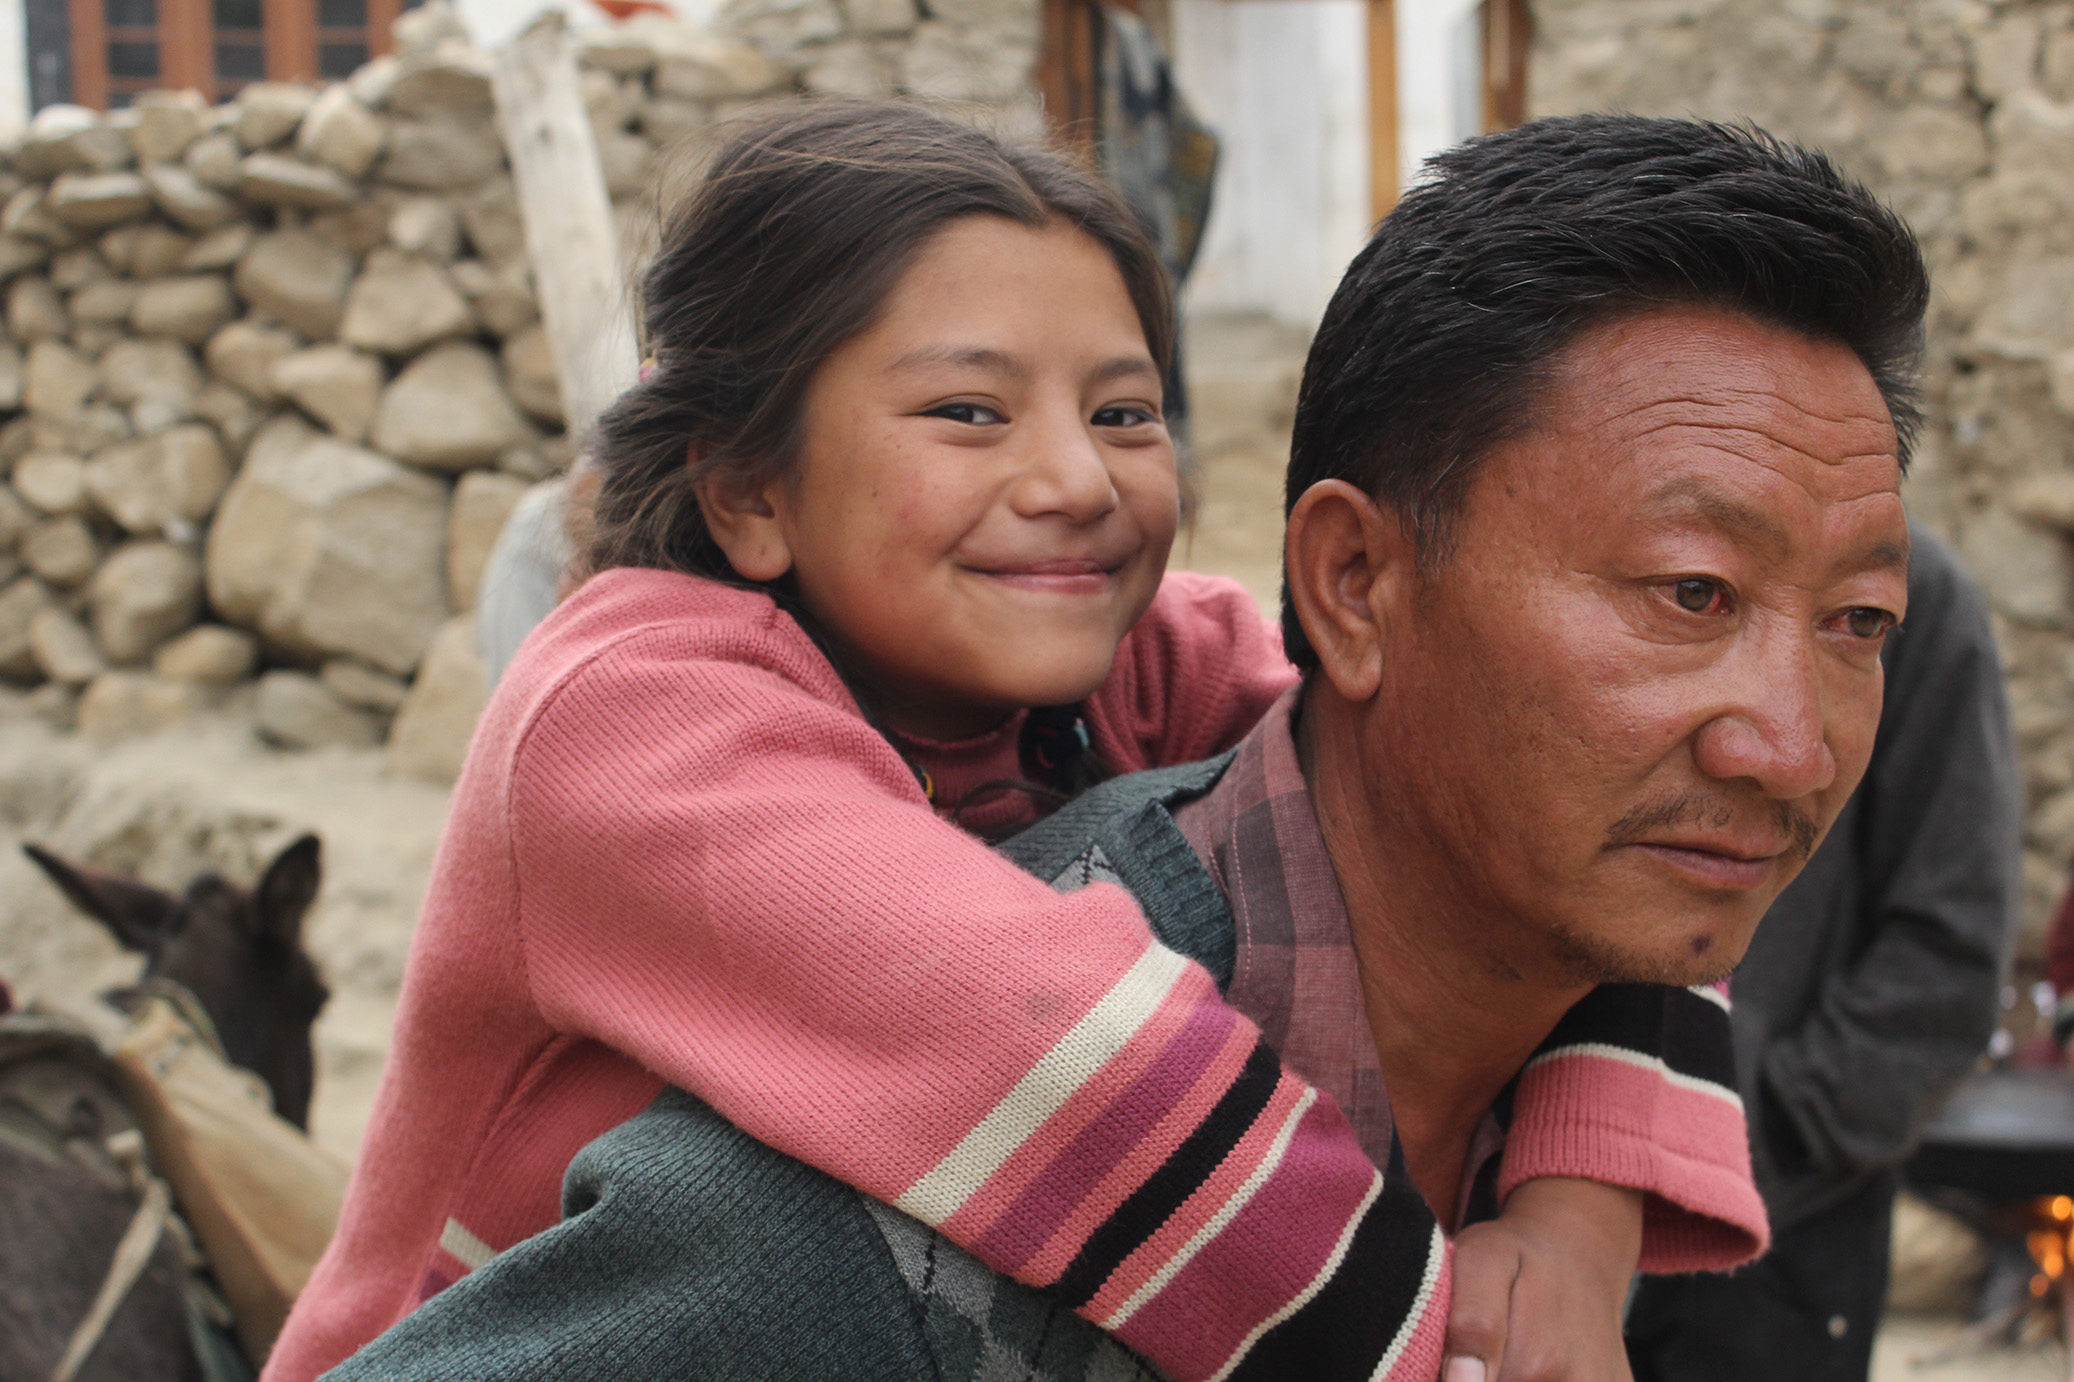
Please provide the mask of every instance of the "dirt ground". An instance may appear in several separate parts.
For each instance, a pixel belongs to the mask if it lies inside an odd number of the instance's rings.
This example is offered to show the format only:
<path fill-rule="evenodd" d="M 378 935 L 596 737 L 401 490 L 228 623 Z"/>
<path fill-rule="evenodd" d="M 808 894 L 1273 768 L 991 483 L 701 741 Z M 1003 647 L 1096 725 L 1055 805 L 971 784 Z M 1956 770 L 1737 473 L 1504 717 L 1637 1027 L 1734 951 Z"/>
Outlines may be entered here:
<path fill-rule="evenodd" d="M 351 1159 L 369 1117 L 408 943 L 446 813 L 445 791 L 385 774 L 379 750 L 284 753 L 258 744 L 240 707 L 158 738 L 100 747 L 48 728 L 19 694 L 0 691 L 0 968 L 18 997 L 107 1022 L 94 994 L 135 977 L 136 961 L 65 904 L 16 847 L 31 839 L 77 859 L 176 888 L 205 866 L 248 882 L 273 851 L 307 829 L 324 839 L 326 881 L 308 923 L 308 940 L 334 992 L 317 1032 L 319 1074 L 311 1130 L 325 1146 Z M 1189 368 L 1194 387 L 1198 501 L 1193 531 L 1177 546 L 1174 565 L 1234 576 L 1270 611 L 1278 601 L 1281 482 L 1302 339 L 1265 322 L 1214 322 L 1189 336 Z M 2048 1341 L 1918 1369 L 1909 1362 L 1959 1331 L 1952 1317 L 1899 1316 L 1881 1330 L 1874 1382 L 2039 1382 L 2068 1376 L 2060 1345 Z"/>

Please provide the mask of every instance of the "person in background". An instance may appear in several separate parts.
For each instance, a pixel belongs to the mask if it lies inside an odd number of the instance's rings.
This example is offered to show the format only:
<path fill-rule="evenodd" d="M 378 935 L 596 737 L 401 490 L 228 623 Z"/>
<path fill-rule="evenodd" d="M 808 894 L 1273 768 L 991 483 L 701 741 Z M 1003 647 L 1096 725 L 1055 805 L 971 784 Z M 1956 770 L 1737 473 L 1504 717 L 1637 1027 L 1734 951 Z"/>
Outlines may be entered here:
<path fill-rule="evenodd" d="M 1825 843 L 1769 911 L 1732 983 L 1738 1076 L 1753 1141 L 1753 1160 L 1776 1234 L 1770 1255 L 1736 1273 L 1644 1279 L 1632 1304 L 1626 1329 L 1635 1382 L 1858 1382 L 1866 1377 L 1888 1280 L 1890 1223 L 1898 1171 L 1937 1105 L 1975 1064 L 1991 1032 L 2021 896 L 2018 779 L 2000 665 L 1983 599 L 1949 547 L 1913 525 L 1907 622 L 1886 644 L 1886 697 L 1871 767 Z"/>

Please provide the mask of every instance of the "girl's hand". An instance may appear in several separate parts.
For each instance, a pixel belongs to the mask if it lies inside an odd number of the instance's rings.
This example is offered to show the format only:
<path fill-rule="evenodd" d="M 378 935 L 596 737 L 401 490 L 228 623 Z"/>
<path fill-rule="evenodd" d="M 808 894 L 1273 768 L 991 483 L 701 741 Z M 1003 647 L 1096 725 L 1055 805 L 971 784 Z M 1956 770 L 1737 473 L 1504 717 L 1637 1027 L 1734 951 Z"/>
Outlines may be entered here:
<path fill-rule="evenodd" d="M 1452 1297 L 1442 1382 L 1632 1382 L 1620 1329 L 1628 1284 L 1639 1260 L 1643 1201 L 1639 1192 L 1579 1179 L 1545 1178 L 1527 1181 L 1511 1195 L 1500 1219 L 1466 1228 L 1455 1241 Z"/>

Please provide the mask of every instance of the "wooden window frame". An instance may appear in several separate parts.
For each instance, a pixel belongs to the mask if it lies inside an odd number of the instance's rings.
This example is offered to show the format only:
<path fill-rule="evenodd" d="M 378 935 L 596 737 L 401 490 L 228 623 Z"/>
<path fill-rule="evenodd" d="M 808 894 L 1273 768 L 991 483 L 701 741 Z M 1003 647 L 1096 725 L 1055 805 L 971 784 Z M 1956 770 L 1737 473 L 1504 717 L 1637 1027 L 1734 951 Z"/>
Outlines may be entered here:
<path fill-rule="evenodd" d="M 106 0 L 65 0 L 71 28 L 72 101 L 105 110 L 114 94 L 135 94 L 109 72 L 108 48 L 111 41 L 152 42 L 159 51 L 159 75 L 150 85 L 155 88 L 196 90 L 212 102 L 226 94 L 215 72 L 215 27 L 211 0 L 157 0 L 157 24 L 112 30 L 107 22 Z M 320 77 L 320 44 L 365 41 L 369 59 L 393 51 L 392 27 L 403 9 L 403 0 L 366 0 L 366 28 L 319 28 L 316 0 L 262 0 L 261 11 L 265 80 L 318 82 Z"/>

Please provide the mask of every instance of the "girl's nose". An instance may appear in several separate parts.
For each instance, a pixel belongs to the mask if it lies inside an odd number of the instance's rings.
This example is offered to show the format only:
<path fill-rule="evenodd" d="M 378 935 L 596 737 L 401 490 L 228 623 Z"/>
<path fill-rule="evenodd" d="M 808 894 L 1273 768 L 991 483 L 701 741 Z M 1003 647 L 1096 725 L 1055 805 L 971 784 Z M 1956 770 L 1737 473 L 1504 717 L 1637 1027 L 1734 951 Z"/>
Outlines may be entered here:
<path fill-rule="evenodd" d="M 1015 509 L 1023 517 L 1061 516 L 1076 524 L 1095 521 L 1117 507 L 1120 501 L 1106 457 L 1076 412 L 1069 422 L 1032 430 L 1021 476 L 1015 490 Z"/>

